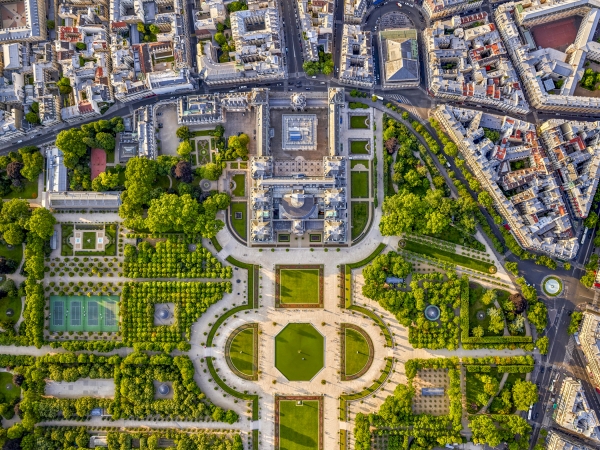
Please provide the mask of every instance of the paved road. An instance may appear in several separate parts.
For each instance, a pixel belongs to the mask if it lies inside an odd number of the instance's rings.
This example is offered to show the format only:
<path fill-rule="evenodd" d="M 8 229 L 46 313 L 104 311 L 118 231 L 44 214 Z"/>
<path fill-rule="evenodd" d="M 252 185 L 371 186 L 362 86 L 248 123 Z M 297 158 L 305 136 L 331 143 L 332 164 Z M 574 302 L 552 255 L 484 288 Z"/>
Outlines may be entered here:
<path fill-rule="evenodd" d="M 289 76 L 295 78 L 297 73 L 302 71 L 303 55 L 300 43 L 302 38 L 301 37 L 299 23 L 297 19 L 297 2 L 293 1 L 281 2 L 281 10 L 284 27 L 284 31 L 286 52 L 285 52 Z"/>

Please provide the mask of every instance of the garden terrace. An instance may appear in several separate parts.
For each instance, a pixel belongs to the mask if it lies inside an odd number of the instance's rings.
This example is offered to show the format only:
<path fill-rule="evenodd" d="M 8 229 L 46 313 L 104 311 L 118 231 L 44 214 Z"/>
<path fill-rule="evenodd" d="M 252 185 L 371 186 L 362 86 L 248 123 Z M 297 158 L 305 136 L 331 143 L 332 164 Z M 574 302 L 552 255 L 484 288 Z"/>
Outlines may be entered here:
<path fill-rule="evenodd" d="M 22 407 L 26 417 L 35 411 L 39 420 L 56 420 L 61 417 L 67 419 L 88 418 L 93 408 L 105 408 L 114 419 L 125 418 L 131 419 L 168 418 L 172 420 L 204 420 L 210 417 L 215 421 L 236 422 L 239 416 L 233 411 L 226 412 L 210 403 L 194 381 L 194 367 L 192 361 L 186 356 L 178 356 L 172 357 L 164 353 L 151 356 L 145 353 L 137 352 L 122 358 L 116 355 L 109 357 L 86 354 L 77 355 L 70 353 L 47 355 L 36 359 L 35 364 L 26 368 L 25 373 L 26 382 L 23 386 L 30 391 L 31 401 Z M 73 382 L 81 378 L 114 378 L 115 386 L 115 399 L 104 399 L 88 397 L 81 397 L 77 399 L 61 399 L 42 397 L 46 383 L 33 382 L 34 373 L 37 381 L 39 375 L 44 379 Z M 172 382 L 173 399 L 155 399 L 154 380 L 162 382 Z"/>
<path fill-rule="evenodd" d="M 138 246 L 126 245 L 124 252 L 125 257 L 124 268 L 124 276 L 134 278 L 230 278 L 232 274 L 231 268 L 224 266 L 205 248 L 198 243 L 179 237 L 177 240 L 170 238 L 165 241 L 157 241 L 155 247 L 149 242 L 141 242 Z"/>
<path fill-rule="evenodd" d="M 213 304 L 220 300 L 224 293 L 230 293 L 232 289 L 231 282 L 209 282 L 205 283 L 187 282 L 126 282 L 123 288 L 121 299 L 121 313 L 123 342 L 129 345 L 137 342 L 170 343 L 178 343 L 190 338 L 191 325 Z M 154 326 L 154 307 L 155 303 L 174 303 L 174 324 L 169 326 Z"/>
<path fill-rule="evenodd" d="M 58 448 L 65 446 L 76 448 L 87 448 L 92 441 L 92 448 L 105 445 L 109 448 L 123 448 L 127 449 L 134 448 L 134 442 L 139 442 L 139 448 L 159 448 L 162 441 L 172 441 L 175 448 L 209 448 L 213 450 L 243 450 L 243 443 L 239 432 L 233 431 L 224 433 L 203 430 L 151 429 L 153 430 L 131 429 L 117 427 L 87 428 L 82 426 L 78 427 L 62 427 L 36 427 L 35 436 L 37 445 L 47 448 Z"/>
<path fill-rule="evenodd" d="M 276 268 L 276 281 L 275 306 L 279 308 L 322 308 L 324 299 L 323 296 L 323 277 L 324 269 L 323 265 L 278 265 Z"/>

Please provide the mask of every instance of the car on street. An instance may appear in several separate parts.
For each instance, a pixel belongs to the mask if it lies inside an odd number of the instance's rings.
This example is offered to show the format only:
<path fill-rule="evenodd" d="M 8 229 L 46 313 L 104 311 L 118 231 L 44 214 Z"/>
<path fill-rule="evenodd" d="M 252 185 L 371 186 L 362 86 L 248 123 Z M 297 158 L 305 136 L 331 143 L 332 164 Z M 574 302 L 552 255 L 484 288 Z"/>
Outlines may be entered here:
<path fill-rule="evenodd" d="M 543 366 L 540 371 L 542 373 L 544 373 L 545 370 Z"/>
<path fill-rule="evenodd" d="M 539 415 L 539 412 L 535 414 L 535 419 L 537 419 Z"/>

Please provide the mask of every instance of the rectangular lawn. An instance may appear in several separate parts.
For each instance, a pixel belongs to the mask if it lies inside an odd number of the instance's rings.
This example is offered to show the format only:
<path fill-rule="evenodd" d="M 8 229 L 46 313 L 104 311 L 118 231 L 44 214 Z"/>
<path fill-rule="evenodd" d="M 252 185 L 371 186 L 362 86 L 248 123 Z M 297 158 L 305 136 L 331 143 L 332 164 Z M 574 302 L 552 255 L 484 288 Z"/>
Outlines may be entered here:
<path fill-rule="evenodd" d="M 406 250 L 432 257 L 454 264 L 469 268 L 489 274 L 490 263 L 474 259 L 463 255 L 457 254 L 418 242 L 415 242 L 410 240 L 406 240 L 404 248 Z"/>
<path fill-rule="evenodd" d="M 368 142 L 367 140 L 352 140 L 350 146 L 351 154 L 368 154 L 367 146 Z"/>
<path fill-rule="evenodd" d="M 356 239 L 363 231 L 366 227 L 369 214 L 368 210 L 369 206 L 369 202 L 356 202 L 352 201 L 351 204 L 351 236 L 352 240 Z"/>
<path fill-rule="evenodd" d="M 369 128 L 368 124 L 367 123 L 368 116 L 366 115 L 352 115 L 354 116 L 350 116 L 350 128 L 353 129 L 365 129 Z"/>
<path fill-rule="evenodd" d="M 242 239 L 246 240 L 247 236 L 247 202 L 235 202 L 231 204 L 231 223 L 234 229 Z M 242 216 L 241 219 L 236 219 L 236 213 L 241 213 Z"/>
<path fill-rule="evenodd" d="M 235 183 L 235 187 L 232 191 L 232 195 L 239 197 L 244 197 L 245 195 L 245 175 L 243 174 L 237 174 L 232 177 L 233 182 Z"/>
<path fill-rule="evenodd" d="M 351 172 L 351 198 L 368 198 L 369 194 L 368 171 L 364 171 L 362 172 Z"/>
<path fill-rule="evenodd" d="M 319 408 L 320 410 L 319 400 L 303 400 L 300 406 L 297 400 L 279 400 L 279 450 L 320 450 L 320 425 Z"/>
<path fill-rule="evenodd" d="M 89 249 L 94 250 L 96 247 L 96 233 L 94 232 L 83 232 L 83 249 Z"/>
<path fill-rule="evenodd" d="M 319 292 L 319 287 L 320 283 L 319 276 L 319 269 L 281 269 L 280 274 L 280 303 L 285 304 L 316 304 L 320 303 Z"/>

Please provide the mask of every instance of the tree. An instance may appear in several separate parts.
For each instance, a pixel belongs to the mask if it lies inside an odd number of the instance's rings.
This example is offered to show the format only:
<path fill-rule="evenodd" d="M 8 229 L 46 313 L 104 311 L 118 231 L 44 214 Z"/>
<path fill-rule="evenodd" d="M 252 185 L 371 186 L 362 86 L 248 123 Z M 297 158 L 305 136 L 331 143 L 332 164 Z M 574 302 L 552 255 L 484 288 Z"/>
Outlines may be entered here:
<path fill-rule="evenodd" d="M 54 227 L 56 220 L 50 211 L 42 207 L 34 209 L 28 222 L 26 228 L 31 232 L 35 234 L 45 241 L 50 239 L 54 232 Z"/>
<path fill-rule="evenodd" d="M 398 141 L 396 137 L 392 137 L 388 139 L 387 139 L 384 144 L 388 153 L 393 154 L 396 150 L 398 145 Z"/>
<path fill-rule="evenodd" d="M 497 299 L 497 292 L 493 289 L 488 289 L 483 295 L 481 300 L 484 305 L 488 306 L 494 304 Z"/>
<path fill-rule="evenodd" d="M 44 159 L 40 152 L 39 151 L 32 153 L 23 153 L 22 156 L 23 162 L 23 166 L 20 172 L 22 176 L 32 182 L 37 180 L 44 167 Z"/>
<path fill-rule="evenodd" d="M 535 343 L 537 347 L 542 355 L 546 355 L 548 353 L 549 345 L 549 340 L 547 336 L 546 336 L 539 338 Z"/>
<path fill-rule="evenodd" d="M 216 193 L 211 196 L 210 199 L 215 202 L 215 205 L 218 210 L 223 210 L 229 207 L 230 201 L 230 197 L 228 194 L 224 193 L 220 192 L 222 193 Z"/>
<path fill-rule="evenodd" d="M 595 228 L 598 222 L 598 214 L 592 211 L 584 221 L 584 226 L 591 229 Z"/>
<path fill-rule="evenodd" d="M 508 261 L 505 265 L 506 269 L 514 275 L 517 276 L 518 274 L 518 263 L 516 262 L 512 262 Z"/>
<path fill-rule="evenodd" d="M 118 186 L 119 182 L 119 174 L 115 172 L 116 173 L 106 172 L 101 172 L 92 182 L 92 189 L 97 192 L 100 192 L 114 190 Z"/>
<path fill-rule="evenodd" d="M 540 301 L 536 301 L 533 303 L 530 302 L 530 305 L 527 313 L 527 317 L 530 323 L 532 323 L 537 329 L 539 331 L 543 330 L 547 325 L 547 318 L 548 314 L 546 305 Z"/>
<path fill-rule="evenodd" d="M 489 308 L 488 313 L 490 320 L 488 327 L 488 331 L 495 333 L 501 333 L 504 329 L 504 318 L 501 310 L 496 308 Z"/>
<path fill-rule="evenodd" d="M 493 199 L 489 193 L 485 191 L 481 191 L 478 195 L 478 200 L 481 205 L 488 209 L 492 208 L 494 203 Z"/>
<path fill-rule="evenodd" d="M 525 411 L 529 409 L 529 407 L 538 401 L 538 396 L 537 387 L 534 383 L 517 379 L 512 389 L 513 399 L 514 404 L 517 409 Z"/>
<path fill-rule="evenodd" d="M 87 45 L 83 42 L 77 42 L 75 45 L 76 49 L 80 51 L 86 50 L 87 49 Z"/>
<path fill-rule="evenodd" d="M 524 297 L 520 294 L 518 293 L 514 293 L 509 296 L 509 300 L 514 306 L 514 312 L 518 314 L 520 314 L 527 309 L 528 304 Z"/>
<path fill-rule="evenodd" d="M 55 21 L 53 20 L 47 20 L 46 24 L 48 29 L 50 30 L 54 30 L 55 28 Z"/>
<path fill-rule="evenodd" d="M 179 145 L 177 149 L 177 152 L 180 156 L 185 158 L 188 157 L 192 150 L 192 148 L 190 142 L 186 140 L 183 140 Z"/>
<path fill-rule="evenodd" d="M 174 173 L 177 179 L 185 183 L 191 183 L 193 179 L 193 174 L 191 164 L 187 161 L 180 161 L 175 165 Z"/>
<path fill-rule="evenodd" d="M 154 24 L 150 24 L 148 28 L 149 28 L 150 33 L 154 34 L 155 35 L 159 33 L 160 31 L 159 27 L 158 26 Z"/>
<path fill-rule="evenodd" d="M 95 137 L 95 139 L 99 147 L 105 150 L 109 151 L 113 151 L 115 148 L 115 138 L 111 134 L 104 132 L 98 132 Z"/>
<path fill-rule="evenodd" d="M 225 45 L 227 42 L 227 40 L 223 33 L 219 32 L 217 32 L 214 36 L 215 41 L 221 46 Z"/>
<path fill-rule="evenodd" d="M 484 336 L 484 330 L 482 326 L 477 326 L 472 329 L 472 336 L 480 338 Z"/>
<path fill-rule="evenodd" d="M 476 415 L 469 424 L 472 432 L 472 441 L 476 444 L 487 444 L 492 447 L 498 446 L 501 442 L 500 432 L 496 427 L 492 419 L 486 415 Z"/>
<path fill-rule="evenodd" d="M 86 155 L 87 151 L 87 147 L 83 140 L 86 136 L 85 133 L 78 129 L 72 128 L 70 129 L 61 131 L 57 136 L 55 144 L 64 154 L 64 163 L 67 168 L 73 169 L 77 164 L 80 158 Z"/>
<path fill-rule="evenodd" d="M 145 26 L 143 22 L 138 22 L 137 24 L 137 28 L 138 32 L 143 33 L 147 32 L 146 31 Z"/>
<path fill-rule="evenodd" d="M 228 150 L 232 150 L 234 153 L 234 157 L 246 158 L 248 151 L 247 147 L 250 139 L 247 134 L 242 133 L 238 136 L 230 136 L 228 140 Z"/>
<path fill-rule="evenodd" d="M 571 263 L 567 263 L 569 262 L 563 264 L 563 268 L 568 271 L 569 270 L 570 270 L 572 266 L 571 267 Z"/>
<path fill-rule="evenodd" d="M 583 318 L 583 313 L 579 311 L 576 311 L 572 313 L 570 323 L 568 329 L 568 333 L 572 335 L 578 332 L 580 324 Z"/>
<path fill-rule="evenodd" d="M 3 274 L 14 273 L 14 272 L 18 266 L 17 262 L 11 259 L 8 259 L 2 256 L 0 256 L 0 274 Z M 6 297 L 6 293 L 4 293 L 5 295 Z"/>
<path fill-rule="evenodd" d="M 189 140 L 191 136 L 190 132 L 189 127 L 185 126 L 180 126 L 176 131 L 176 136 L 180 139 L 185 140 Z"/>
<path fill-rule="evenodd" d="M 8 439 L 16 439 L 21 438 L 25 430 L 22 424 L 21 423 L 17 423 L 13 425 L 7 430 L 7 435 Z"/>
<path fill-rule="evenodd" d="M 208 163 L 203 166 L 197 169 L 196 168 L 197 173 L 200 178 L 214 181 L 219 179 L 222 173 L 222 169 L 221 166 L 215 163 Z"/>
<path fill-rule="evenodd" d="M 143 207 L 149 204 L 150 200 L 157 195 L 155 189 L 154 183 L 157 175 L 158 163 L 154 160 L 138 157 L 134 157 L 129 160 L 126 167 L 125 176 L 125 185 L 126 191 L 121 195 L 122 204 L 119 209 L 119 213 L 122 218 L 131 219 L 142 216 Z"/>
<path fill-rule="evenodd" d="M 20 179 L 22 177 L 21 172 L 24 166 L 23 164 L 17 161 L 10 162 L 7 166 L 6 170 L 8 178 L 12 180 Z"/>
<path fill-rule="evenodd" d="M 31 124 L 38 124 L 40 123 L 40 119 L 38 115 L 34 112 L 30 111 L 32 112 L 28 112 L 25 116 L 26 121 L 30 123 Z"/>
<path fill-rule="evenodd" d="M 72 88 L 70 84 L 70 79 L 65 77 L 63 77 L 56 83 L 59 88 L 59 92 L 63 95 L 67 95 L 71 93 L 72 92 Z"/>

